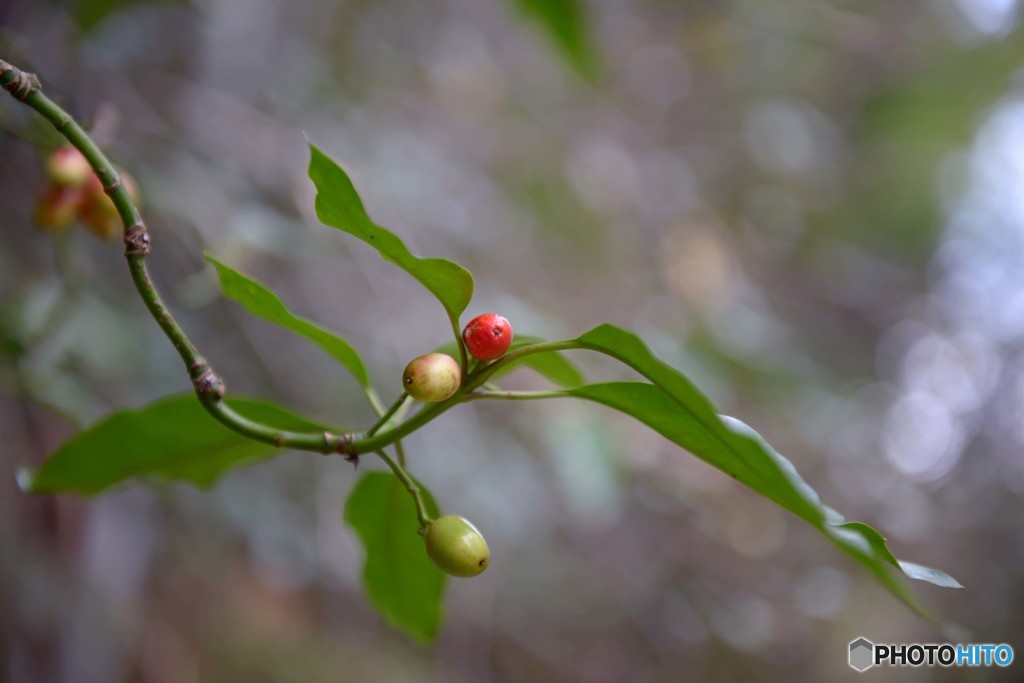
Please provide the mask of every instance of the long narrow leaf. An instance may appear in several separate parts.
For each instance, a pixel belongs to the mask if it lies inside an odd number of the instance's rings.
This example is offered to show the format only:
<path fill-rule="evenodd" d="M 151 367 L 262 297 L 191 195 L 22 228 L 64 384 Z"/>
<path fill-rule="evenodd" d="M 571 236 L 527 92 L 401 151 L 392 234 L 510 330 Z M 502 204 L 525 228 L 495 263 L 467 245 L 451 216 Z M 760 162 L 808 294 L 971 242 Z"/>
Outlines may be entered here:
<path fill-rule="evenodd" d="M 837 512 L 823 506 L 789 461 L 775 451 L 750 427 L 735 419 L 723 417 L 719 423 L 724 429 L 710 429 L 703 423 L 695 419 L 691 411 L 658 386 L 637 382 L 614 382 L 588 385 L 564 391 L 569 395 L 593 401 L 630 415 L 706 462 L 735 478 L 784 508 L 797 514 L 817 528 L 844 551 L 864 565 L 895 595 L 913 609 L 926 616 L 932 617 L 905 585 L 895 579 L 890 567 L 901 569 L 907 576 L 946 587 L 961 587 L 956 580 L 940 571 L 896 560 L 877 531 L 865 524 L 857 522 L 847 523 Z M 752 469 L 747 462 L 759 457 L 763 465 L 779 469 L 779 477 L 763 478 L 760 469 Z M 815 507 L 812 515 L 806 512 L 809 506 Z"/>
<path fill-rule="evenodd" d="M 376 249 L 384 259 L 398 265 L 425 286 L 443 305 L 454 327 L 458 329 L 458 318 L 470 302 L 473 292 L 473 278 L 467 269 L 447 259 L 418 257 L 412 254 L 401 239 L 386 229 L 374 223 L 369 217 L 353 184 L 343 169 L 317 148 L 310 144 L 311 157 L 309 175 L 317 190 L 315 205 L 318 218 L 326 225 L 339 229 L 357 237 Z"/>
<path fill-rule="evenodd" d="M 714 438 L 724 451 L 728 451 L 738 467 L 746 469 L 751 483 L 758 482 L 770 489 L 794 489 L 798 494 L 791 502 L 789 509 L 812 524 L 820 521 L 824 510 L 815 491 L 800 478 L 792 464 L 773 450 L 763 448 L 763 441 L 754 433 L 745 437 L 731 429 L 717 414 L 711 402 L 679 371 L 657 358 L 640 338 L 632 333 L 609 324 L 604 324 L 589 331 L 576 340 L 582 346 L 611 356 L 632 367 L 659 387 L 671 398 L 685 408 L 690 418 L 703 427 L 709 438 Z"/>
<path fill-rule="evenodd" d="M 276 294 L 261 283 L 237 271 L 207 253 L 205 257 L 217 270 L 222 292 L 230 299 L 240 304 L 250 314 L 301 335 L 318 346 L 350 371 L 364 388 L 369 388 L 371 384 L 369 374 L 358 352 L 342 337 L 321 327 L 309 320 L 293 314 Z"/>
<path fill-rule="evenodd" d="M 636 370 L 654 384 L 615 383 L 571 389 L 568 393 L 599 402 L 634 416 L 701 458 L 797 515 L 820 530 L 836 544 L 863 564 L 898 597 L 918 612 L 930 616 L 912 594 L 891 575 L 890 567 L 898 568 L 909 577 L 947 587 L 959 587 L 957 580 L 940 571 L 896 560 L 877 531 L 862 523 L 847 523 L 840 514 L 822 504 L 818 495 L 798 473 L 792 463 L 776 451 L 753 429 L 736 419 L 718 415 L 711 403 L 682 373 L 657 358 L 638 336 L 613 325 L 605 324 L 591 330 L 575 340 L 581 347 L 597 351 L 617 359 Z"/>

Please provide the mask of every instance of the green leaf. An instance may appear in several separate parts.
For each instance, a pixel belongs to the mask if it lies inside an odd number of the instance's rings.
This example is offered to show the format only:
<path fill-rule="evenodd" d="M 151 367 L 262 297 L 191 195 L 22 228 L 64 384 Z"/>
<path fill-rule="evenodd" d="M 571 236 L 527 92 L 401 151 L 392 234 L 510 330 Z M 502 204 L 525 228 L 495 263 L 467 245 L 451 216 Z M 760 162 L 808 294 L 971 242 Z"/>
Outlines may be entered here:
<path fill-rule="evenodd" d="M 555 48 L 580 75 L 588 78 L 593 77 L 597 68 L 597 61 L 589 27 L 585 4 L 579 0 L 510 0 L 511 4 L 530 19 L 536 21 L 543 29 Z"/>
<path fill-rule="evenodd" d="M 259 282 L 246 276 L 221 262 L 208 253 L 204 253 L 205 258 L 216 268 L 224 295 L 243 306 L 248 313 L 296 333 L 311 341 L 348 369 L 365 389 L 371 386 L 370 377 L 358 353 L 346 340 L 308 320 L 292 313 L 275 293 Z"/>
<path fill-rule="evenodd" d="M 575 340 L 583 347 L 609 355 L 632 367 L 654 384 L 623 382 L 578 387 L 565 393 L 598 402 L 635 417 L 682 447 L 812 524 L 841 548 L 864 565 L 892 592 L 909 606 L 926 617 L 933 618 L 904 585 L 895 579 L 888 567 L 898 567 L 909 577 L 949 587 L 960 585 L 953 578 L 939 571 L 896 560 L 877 531 L 865 524 L 845 521 L 840 514 L 822 504 L 816 492 L 804 481 L 790 461 L 776 451 L 753 429 L 736 419 L 717 415 L 710 401 L 681 373 L 657 358 L 636 335 L 611 325 L 601 325 Z"/>
<path fill-rule="evenodd" d="M 585 382 L 585 378 L 579 369 L 562 352 L 552 351 L 525 356 L 503 367 L 492 375 L 492 379 L 496 379 L 508 374 L 521 366 L 528 367 L 554 383 L 564 387 L 579 387 Z M 510 347 L 510 351 L 529 345 L 546 341 L 538 337 L 526 335 L 516 335 Z M 458 358 L 458 349 L 454 342 L 449 342 L 436 348 L 434 352 L 447 354 Z"/>
<path fill-rule="evenodd" d="M 148 476 L 189 482 L 199 487 L 208 487 L 229 468 L 273 456 L 279 449 L 244 437 L 228 429 L 208 414 L 192 392 L 165 398 L 137 410 L 126 410 L 115 413 L 81 432 L 60 446 L 35 473 L 25 470 L 19 474 L 19 482 L 24 490 L 34 493 L 75 492 L 86 495 L 93 495 L 131 478 Z M 306 430 L 323 428 L 269 403 L 249 399 L 231 398 L 230 405 L 248 418 L 287 430 Z"/>
<path fill-rule="evenodd" d="M 865 524 L 858 522 L 851 522 L 837 525 L 843 528 L 857 532 L 866 538 L 880 558 L 893 566 L 899 567 L 900 563 L 887 546 L 884 538 L 881 534 L 871 527 Z"/>
<path fill-rule="evenodd" d="M 416 508 L 411 496 L 391 472 L 366 472 L 351 491 L 345 506 L 344 520 L 359 536 L 367 553 L 363 575 L 365 589 L 375 607 L 391 624 L 423 643 L 430 643 L 437 635 L 441 620 L 441 603 L 447 577 L 428 559 L 423 538 L 419 534 Z M 419 484 L 430 517 L 436 518 L 441 515 L 431 493 Z"/>
<path fill-rule="evenodd" d="M 611 356 L 635 369 L 663 390 L 668 397 L 681 405 L 692 423 L 701 428 L 706 438 L 711 439 L 723 446 L 722 453 L 728 456 L 726 471 L 752 484 L 759 484 L 769 491 L 795 489 L 800 495 L 788 501 L 788 508 L 801 517 L 813 523 L 822 516 L 820 501 L 816 493 L 799 476 L 790 462 L 773 451 L 759 447 L 759 438 L 738 439 L 719 418 L 710 401 L 681 373 L 654 356 L 638 336 L 606 323 L 586 333 L 577 339 L 582 346 Z"/>
<path fill-rule="evenodd" d="M 434 294 L 444 307 L 455 330 L 459 329 L 458 318 L 470 302 L 473 292 L 473 279 L 468 270 L 449 260 L 437 258 L 421 258 L 413 255 L 399 237 L 371 221 L 354 186 L 345 171 L 316 147 L 310 143 L 311 157 L 309 175 L 317 190 L 315 205 L 318 218 L 326 225 L 336 228 L 357 237 L 376 249 L 384 259 L 401 267 Z"/>
<path fill-rule="evenodd" d="M 788 461 L 772 449 L 749 426 L 731 418 L 722 418 L 723 432 L 709 428 L 694 418 L 690 412 L 657 386 L 637 381 L 587 385 L 565 393 L 590 400 L 629 414 L 704 461 L 721 470 L 783 507 L 797 514 L 817 528 L 844 551 L 866 566 L 894 595 L 920 614 L 933 618 L 908 589 L 893 576 L 888 566 L 902 567 L 892 556 L 879 533 L 867 525 L 859 523 L 844 524 L 840 515 L 824 507 Z M 955 585 L 955 580 L 935 570 L 928 570 L 946 578 L 951 584 L 921 573 L 904 572 L 909 576 L 946 586 Z M 750 461 L 757 458 L 776 471 L 778 476 L 766 479 L 763 467 L 752 467 Z"/>
<path fill-rule="evenodd" d="M 906 561 L 897 560 L 887 546 L 885 538 L 877 531 L 868 525 L 858 522 L 851 522 L 837 525 L 844 528 L 855 530 L 867 539 L 876 553 L 890 564 L 899 568 L 909 577 L 934 584 L 942 587 L 955 588 L 964 588 L 956 579 L 942 571 Z"/>

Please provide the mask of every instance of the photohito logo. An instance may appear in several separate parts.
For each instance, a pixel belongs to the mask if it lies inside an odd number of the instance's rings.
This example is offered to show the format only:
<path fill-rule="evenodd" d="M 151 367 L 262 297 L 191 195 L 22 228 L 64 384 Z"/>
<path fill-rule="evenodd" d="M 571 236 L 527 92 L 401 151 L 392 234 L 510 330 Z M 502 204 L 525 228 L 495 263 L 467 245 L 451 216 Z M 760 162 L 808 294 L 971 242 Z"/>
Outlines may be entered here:
<path fill-rule="evenodd" d="M 896 666 L 988 667 L 992 666 L 1007 667 L 1014 661 L 1014 651 L 1011 645 L 1005 644 L 958 643 L 928 644 L 875 644 L 863 637 L 859 637 L 849 643 L 848 664 L 852 668 L 861 673 L 872 667 L 881 665 Z"/>

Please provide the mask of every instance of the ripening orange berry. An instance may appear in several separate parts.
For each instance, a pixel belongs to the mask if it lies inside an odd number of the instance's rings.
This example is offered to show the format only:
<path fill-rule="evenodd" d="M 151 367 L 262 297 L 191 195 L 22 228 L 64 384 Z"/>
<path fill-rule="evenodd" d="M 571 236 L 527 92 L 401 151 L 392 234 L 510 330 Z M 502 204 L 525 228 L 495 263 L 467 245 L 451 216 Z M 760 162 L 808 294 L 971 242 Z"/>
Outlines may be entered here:
<path fill-rule="evenodd" d="M 432 353 L 416 358 L 408 364 L 403 374 L 403 385 L 407 393 L 416 400 L 433 403 L 446 400 L 457 392 L 461 384 L 461 370 L 458 362 L 448 355 L 437 353 Z"/>
<path fill-rule="evenodd" d="M 81 187 L 92 174 L 92 169 L 87 159 L 75 148 L 71 146 L 63 146 L 53 151 L 48 158 L 45 165 L 45 169 L 48 179 L 55 185 L 61 187 Z"/>

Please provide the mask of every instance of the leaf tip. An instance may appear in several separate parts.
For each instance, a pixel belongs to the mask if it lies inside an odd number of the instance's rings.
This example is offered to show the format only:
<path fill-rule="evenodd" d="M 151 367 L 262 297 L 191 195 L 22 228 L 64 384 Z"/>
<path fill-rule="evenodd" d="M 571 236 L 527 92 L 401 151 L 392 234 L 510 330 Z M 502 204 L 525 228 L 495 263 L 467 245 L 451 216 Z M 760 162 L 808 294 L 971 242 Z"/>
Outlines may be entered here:
<path fill-rule="evenodd" d="M 900 568 L 906 575 L 912 579 L 924 581 L 945 588 L 963 589 L 964 587 L 959 581 L 947 573 L 940 570 L 928 567 L 911 562 L 899 560 L 898 564 Z"/>
<path fill-rule="evenodd" d="M 312 140 L 307 134 L 303 133 L 304 136 L 311 155 L 311 165 L 315 160 L 317 156 L 326 156 L 322 151 Z"/>

